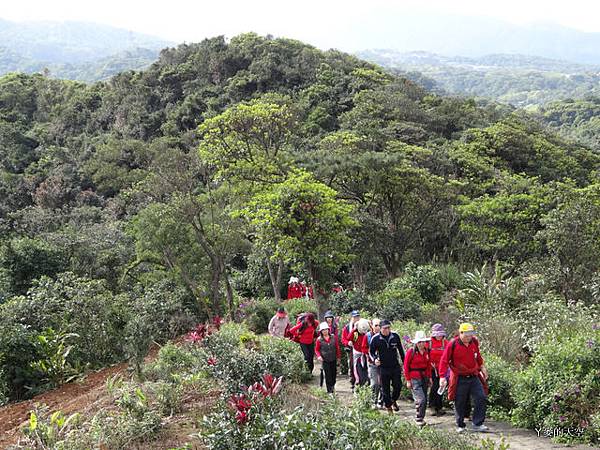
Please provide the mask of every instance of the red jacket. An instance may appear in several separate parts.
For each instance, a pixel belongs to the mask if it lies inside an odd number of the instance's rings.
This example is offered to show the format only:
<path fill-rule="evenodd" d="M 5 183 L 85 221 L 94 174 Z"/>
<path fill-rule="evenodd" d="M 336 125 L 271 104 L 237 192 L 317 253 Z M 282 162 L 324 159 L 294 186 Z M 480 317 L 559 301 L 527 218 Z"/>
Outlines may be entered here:
<path fill-rule="evenodd" d="M 303 296 L 302 292 L 302 288 L 300 284 L 298 283 L 292 283 L 288 285 L 288 290 L 287 299 L 291 299 L 300 298 Z"/>
<path fill-rule="evenodd" d="M 351 336 L 351 340 L 353 343 L 353 347 L 355 351 L 365 354 L 369 354 L 369 347 L 367 335 L 358 333 L 359 332 L 355 330 Z"/>
<path fill-rule="evenodd" d="M 325 339 L 328 343 L 331 339 L 334 339 L 335 344 L 336 348 L 336 358 L 339 359 L 341 358 L 341 353 L 339 343 L 339 341 L 335 335 L 330 335 L 329 339 Z M 317 339 L 316 342 L 315 349 L 315 353 L 318 358 L 321 357 L 321 343 L 320 339 Z"/>
<path fill-rule="evenodd" d="M 430 357 L 431 363 L 434 368 L 439 369 L 439 364 L 443 353 L 445 349 L 449 344 L 449 342 L 445 337 L 440 340 L 435 338 L 431 338 L 430 345 L 429 344 L 430 352 Z"/>
<path fill-rule="evenodd" d="M 413 347 L 412 347 L 407 350 L 404 360 L 404 375 L 406 380 L 426 378 L 431 378 L 432 368 L 429 353 L 426 348 L 423 354 L 422 354 Z"/>
<path fill-rule="evenodd" d="M 301 330 L 303 323 L 302 321 L 296 324 L 295 326 L 290 329 L 290 334 L 294 335 L 298 333 L 299 337 L 299 342 L 303 344 L 311 344 L 314 342 L 316 335 L 316 325 L 310 324 L 312 323 L 307 323 L 303 330 Z"/>
<path fill-rule="evenodd" d="M 352 331 L 354 330 L 349 329 L 349 324 L 347 324 L 343 327 L 341 335 L 341 342 L 344 347 L 348 346 L 352 336 Z"/>
<path fill-rule="evenodd" d="M 444 375 L 449 367 L 456 375 L 478 375 L 481 367 L 485 363 L 481 356 L 477 339 L 473 338 L 467 347 L 457 336 L 447 345 L 441 358 L 439 366 L 439 373 Z"/>

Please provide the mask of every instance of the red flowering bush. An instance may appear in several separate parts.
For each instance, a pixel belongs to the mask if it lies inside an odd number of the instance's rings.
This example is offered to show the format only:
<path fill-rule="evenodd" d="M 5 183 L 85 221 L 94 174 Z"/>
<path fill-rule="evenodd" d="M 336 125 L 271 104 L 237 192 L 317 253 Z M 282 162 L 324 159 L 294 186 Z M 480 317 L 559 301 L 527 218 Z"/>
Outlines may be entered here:
<path fill-rule="evenodd" d="M 281 390 L 283 377 L 275 377 L 271 374 L 265 373 L 262 377 L 261 381 L 255 383 L 246 389 L 241 393 L 232 394 L 227 401 L 228 406 L 235 412 L 235 420 L 240 425 L 247 423 L 251 418 L 251 411 L 257 412 L 261 410 L 264 405 L 265 400 L 275 397 Z"/>

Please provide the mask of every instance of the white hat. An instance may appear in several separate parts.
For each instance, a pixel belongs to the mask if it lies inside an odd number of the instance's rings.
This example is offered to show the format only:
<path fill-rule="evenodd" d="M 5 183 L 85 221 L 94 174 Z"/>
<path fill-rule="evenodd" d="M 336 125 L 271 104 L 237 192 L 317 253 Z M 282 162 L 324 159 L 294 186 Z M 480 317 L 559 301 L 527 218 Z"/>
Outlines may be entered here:
<path fill-rule="evenodd" d="M 299 281 L 299 279 L 297 277 L 291 276 L 289 281 L 288 284 L 294 283 L 298 283 Z"/>
<path fill-rule="evenodd" d="M 412 339 L 412 343 L 417 344 L 415 343 L 422 342 L 427 342 L 431 340 L 429 337 L 427 337 L 424 331 L 418 330 L 420 331 L 416 331 L 415 334 L 414 338 Z"/>
<path fill-rule="evenodd" d="M 357 328 L 359 332 L 359 333 L 363 334 L 367 333 L 370 329 L 370 325 L 368 320 L 363 318 L 357 322 Z"/>
<path fill-rule="evenodd" d="M 329 329 L 329 324 L 326 322 L 322 322 L 319 326 L 319 327 L 318 331 L 320 332 L 326 329 Z"/>

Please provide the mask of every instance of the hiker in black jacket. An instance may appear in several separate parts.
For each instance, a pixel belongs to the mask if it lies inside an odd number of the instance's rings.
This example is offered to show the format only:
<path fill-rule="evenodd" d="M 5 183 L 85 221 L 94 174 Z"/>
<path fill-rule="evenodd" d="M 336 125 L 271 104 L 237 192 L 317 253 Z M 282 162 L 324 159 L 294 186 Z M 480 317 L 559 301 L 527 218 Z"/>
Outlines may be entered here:
<path fill-rule="evenodd" d="M 381 372 L 381 386 L 384 404 L 389 413 L 400 410 L 397 404 L 401 389 L 401 364 L 404 360 L 404 352 L 399 335 L 391 330 L 391 323 L 388 319 L 380 321 L 381 331 L 372 338 L 369 346 L 370 356 L 380 368 Z M 390 394 L 390 383 L 393 390 Z"/>

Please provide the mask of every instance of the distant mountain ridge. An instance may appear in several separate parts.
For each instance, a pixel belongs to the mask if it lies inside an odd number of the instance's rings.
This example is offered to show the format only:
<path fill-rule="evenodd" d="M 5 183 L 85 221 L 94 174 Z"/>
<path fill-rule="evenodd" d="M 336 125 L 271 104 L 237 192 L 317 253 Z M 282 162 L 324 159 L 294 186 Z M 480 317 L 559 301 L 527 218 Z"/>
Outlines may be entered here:
<path fill-rule="evenodd" d="M 83 22 L 29 22 L 17 23 L 0 19 L 0 75 L 10 72 L 23 72 L 30 73 L 48 70 L 51 76 L 89 82 L 105 79 L 122 71 L 144 69 L 158 58 L 161 49 L 174 45 L 171 42 L 155 37 L 109 26 Z"/>
<path fill-rule="evenodd" d="M 477 57 L 455 56 L 448 56 L 426 51 L 403 52 L 392 49 L 372 49 L 355 53 L 360 58 L 365 59 L 386 67 L 415 66 L 427 65 L 432 66 L 460 66 L 476 68 L 492 68 L 515 69 L 546 71 L 566 73 L 595 72 L 600 72 L 600 65 L 575 63 L 563 60 L 523 54 L 490 54 Z"/>
<path fill-rule="evenodd" d="M 0 20 L 0 41 L 1 45 L 24 57 L 51 63 L 68 63 L 73 64 L 92 61 L 121 52 L 138 48 L 158 50 L 173 44 L 163 39 L 110 26 L 84 22 L 12 22 Z"/>
<path fill-rule="evenodd" d="M 549 58 L 516 54 L 494 54 L 477 57 L 453 56 L 445 56 L 425 51 L 413 52 L 403 52 L 385 49 L 363 51 L 356 53 L 358 57 L 380 65 L 410 78 L 433 92 L 487 98 L 521 107 L 540 105 L 559 100 L 574 99 L 583 99 L 593 95 L 600 96 L 600 66 L 583 64 Z"/>
<path fill-rule="evenodd" d="M 384 42 L 386 48 L 392 48 L 403 53 L 418 50 L 447 55 L 463 55 L 467 57 L 479 57 L 492 54 L 508 54 L 537 55 L 541 57 L 569 61 L 574 63 L 600 65 L 600 33 L 586 32 L 554 24 L 541 23 L 526 25 L 518 25 L 488 17 L 433 14 L 400 14 L 391 7 L 387 14 L 385 10 L 365 14 L 361 19 L 364 24 L 360 31 L 360 35 L 355 39 L 351 36 L 347 37 L 348 45 L 357 51 L 372 48 L 382 48 Z"/>

